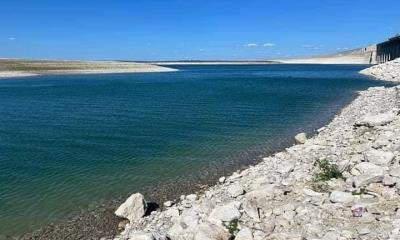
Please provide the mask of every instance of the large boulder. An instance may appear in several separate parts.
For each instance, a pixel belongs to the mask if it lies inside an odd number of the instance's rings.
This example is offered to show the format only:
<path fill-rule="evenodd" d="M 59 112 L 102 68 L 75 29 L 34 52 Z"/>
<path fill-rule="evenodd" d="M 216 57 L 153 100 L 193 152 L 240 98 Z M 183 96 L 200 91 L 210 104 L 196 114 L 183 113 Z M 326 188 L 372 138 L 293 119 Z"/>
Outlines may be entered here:
<path fill-rule="evenodd" d="M 231 235 L 224 226 L 220 225 L 216 225 L 208 223 L 203 223 L 198 226 L 194 236 L 194 240 L 227 240 L 231 239 Z"/>
<path fill-rule="evenodd" d="M 372 149 L 364 153 L 364 157 L 367 161 L 376 165 L 383 166 L 387 166 L 394 158 L 395 157 L 393 153 L 379 150 Z"/>
<path fill-rule="evenodd" d="M 235 201 L 222 206 L 218 206 L 214 208 L 214 209 L 210 214 L 208 220 L 213 223 L 216 224 L 220 224 L 225 222 L 229 222 L 228 223 L 241 217 L 241 214 L 239 210 L 242 203 Z"/>
<path fill-rule="evenodd" d="M 250 228 L 244 227 L 240 229 L 240 230 L 235 237 L 235 240 L 251 240 L 255 239 L 253 237 L 252 230 Z"/>
<path fill-rule="evenodd" d="M 187 212 L 189 213 L 185 213 L 178 218 L 177 219 L 169 230 L 168 232 L 168 236 L 172 239 L 177 240 L 182 240 L 193 239 L 198 228 L 199 224 L 200 217 L 191 212 Z"/>
<path fill-rule="evenodd" d="M 370 115 L 366 116 L 356 123 L 357 124 L 355 125 L 362 126 L 372 127 L 385 125 L 391 122 L 395 119 L 396 115 L 394 113 L 390 111 L 390 112 L 383 113 L 375 115 Z"/>
<path fill-rule="evenodd" d="M 243 208 L 247 215 L 254 219 L 255 220 L 259 220 L 261 216 L 260 215 L 260 210 L 266 209 L 268 207 L 267 205 L 268 201 L 273 199 L 275 195 L 275 185 L 270 184 L 265 186 L 261 189 L 259 190 L 255 190 L 250 192 L 245 195 L 243 203 Z"/>
<path fill-rule="evenodd" d="M 355 187 L 360 187 L 365 186 L 371 183 L 377 183 L 382 181 L 385 175 L 385 171 L 383 168 L 372 163 L 366 162 L 362 162 L 354 166 L 354 169 L 358 171 L 361 174 L 354 177 L 354 183 Z"/>
<path fill-rule="evenodd" d="M 298 134 L 294 137 L 296 145 L 297 144 L 304 144 L 306 142 L 307 138 L 307 137 L 306 133 L 300 133 Z"/>
<path fill-rule="evenodd" d="M 393 167 L 395 168 L 391 168 L 389 172 L 390 176 L 391 176 L 395 177 L 400 178 L 400 167 Z"/>
<path fill-rule="evenodd" d="M 227 190 L 230 196 L 234 198 L 238 197 L 239 196 L 244 194 L 245 192 L 243 188 L 238 184 L 233 184 L 235 185 L 229 186 Z"/>
<path fill-rule="evenodd" d="M 116 215 L 120 217 L 125 218 L 132 222 L 141 218 L 145 215 L 147 209 L 147 205 L 146 201 L 141 193 L 135 193 L 130 196 L 115 212 Z"/>

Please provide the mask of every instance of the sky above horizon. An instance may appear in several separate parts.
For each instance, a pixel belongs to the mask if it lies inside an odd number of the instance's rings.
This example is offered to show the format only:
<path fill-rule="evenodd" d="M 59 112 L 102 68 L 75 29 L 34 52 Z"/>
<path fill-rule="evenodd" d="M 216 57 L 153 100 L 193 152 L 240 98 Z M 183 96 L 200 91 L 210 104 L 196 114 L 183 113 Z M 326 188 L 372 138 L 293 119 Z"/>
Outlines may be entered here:
<path fill-rule="evenodd" d="M 305 55 L 315 55 L 347 50 L 386 40 L 390 36 L 400 32 L 400 0 L 394 0 L 282 0 L 278 1 L 256 0 L 137 0 L 133 1 L 73 0 L 66 1 L 54 0 L 3 0 L 0 4 L 0 57 L 64 59 L 115 59 L 138 60 L 188 60 L 193 59 L 260 60 Z"/>

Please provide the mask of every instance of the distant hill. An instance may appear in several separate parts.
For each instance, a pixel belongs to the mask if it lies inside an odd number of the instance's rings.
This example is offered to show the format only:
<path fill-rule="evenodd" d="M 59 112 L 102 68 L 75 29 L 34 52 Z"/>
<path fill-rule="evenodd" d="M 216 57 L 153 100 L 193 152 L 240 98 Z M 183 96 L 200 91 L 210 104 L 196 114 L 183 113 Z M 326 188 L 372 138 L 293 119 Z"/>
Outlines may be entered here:
<path fill-rule="evenodd" d="M 306 56 L 294 58 L 282 59 L 275 60 L 282 63 L 317 64 L 375 64 L 376 49 L 376 45 L 371 45 L 364 48 L 359 48 L 345 51 L 336 53 L 323 55 L 313 56 Z"/>

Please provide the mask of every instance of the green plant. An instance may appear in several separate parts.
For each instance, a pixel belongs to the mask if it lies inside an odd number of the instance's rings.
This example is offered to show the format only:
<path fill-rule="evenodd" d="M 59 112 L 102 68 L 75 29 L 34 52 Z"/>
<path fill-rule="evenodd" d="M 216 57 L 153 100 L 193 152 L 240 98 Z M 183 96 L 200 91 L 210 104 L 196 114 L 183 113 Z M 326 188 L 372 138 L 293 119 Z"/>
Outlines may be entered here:
<path fill-rule="evenodd" d="M 318 171 L 314 174 L 314 182 L 325 181 L 327 181 L 333 178 L 338 179 L 345 179 L 343 175 L 343 173 L 346 169 L 347 168 L 341 169 L 340 169 L 338 165 L 330 163 L 328 160 L 324 159 L 318 159 L 314 164 L 314 166 L 318 167 Z"/>
<path fill-rule="evenodd" d="M 238 225 L 238 220 L 236 219 L 231 221 L 227 224 L 226 223 L 226 227 L 231 235 L 235 235 L 239 232 Z"/>

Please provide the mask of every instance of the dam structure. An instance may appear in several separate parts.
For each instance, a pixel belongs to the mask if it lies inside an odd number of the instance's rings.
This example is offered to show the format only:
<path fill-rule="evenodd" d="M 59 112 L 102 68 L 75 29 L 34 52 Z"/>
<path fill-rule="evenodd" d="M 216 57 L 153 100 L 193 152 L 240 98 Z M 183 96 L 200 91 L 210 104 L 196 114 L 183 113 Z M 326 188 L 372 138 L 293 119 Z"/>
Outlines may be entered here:
<path fill-rule="evenodd" d="M 397 35 L 391 38 L 384 42 L 377 44 L 376 49 L 376 63 L 379 63 L 377 64 L 388 62 L 400 57 L 400 36 L 398 33 Z"/>

